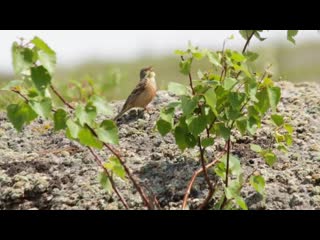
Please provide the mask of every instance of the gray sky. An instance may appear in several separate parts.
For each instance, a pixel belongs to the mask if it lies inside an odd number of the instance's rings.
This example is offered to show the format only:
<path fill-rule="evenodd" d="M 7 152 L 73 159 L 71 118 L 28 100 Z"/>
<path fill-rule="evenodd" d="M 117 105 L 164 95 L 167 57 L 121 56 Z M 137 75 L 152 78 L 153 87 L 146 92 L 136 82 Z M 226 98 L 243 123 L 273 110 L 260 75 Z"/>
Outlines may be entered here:
<path fill-rule="evenodd" d="M 224 40 L 232 34 L 236 38 L 228 43 L 228 47 L 239 47 L 243 45 L 244 41 L 240 36 L 236 30 L 143 30 L 66 30 L 2 30 L 0 33 L 0 72 L 8 73 L 12 72 L 11 59 L 11 44 L 20 37 L 30 39 L 34 36 L 38 36 L 48 43 L 56 52 L 58 57 L 58 64 L 68 66 L 81 63 L 89 59 L 104 60 L 123 60 L 135 58 L 145 54 L 146 55 L 154 56 L 172 54 L 173 50 L 180 48 L 183 49 L 186 47 L 189 39 L 195 45 L 202 47 L 221 47 Z M 262 35 L 268 37 L 264 44 L 268 45 L 278 41 L 286 41 L 286 31 L 271 30 Z M 300 31 L 296 39 L 298 44 L 311 39 L 320 40 L 320 36 L 315 30 L 309 31 L 304 30 Z M 254 39 L 252 46 L 256 45 L 258 41 Z"/>

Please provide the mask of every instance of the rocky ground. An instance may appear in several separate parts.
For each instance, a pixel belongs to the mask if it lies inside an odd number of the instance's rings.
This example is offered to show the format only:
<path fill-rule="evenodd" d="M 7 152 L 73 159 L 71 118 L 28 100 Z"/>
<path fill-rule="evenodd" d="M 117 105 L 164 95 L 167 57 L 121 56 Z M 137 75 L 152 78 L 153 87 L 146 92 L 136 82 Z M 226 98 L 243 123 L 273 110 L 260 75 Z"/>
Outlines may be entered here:
<path fill-rule="evenodd" d="M 17 133 L 7 119 L 5 113 L 0 113 L 0 209 L 124 209 L 115 194 L 108 195 L 101 187 L 97 179 L 99 169 L 87 149 L 65 138 L 63 133 L 56 134 L 52 130 L 52 123 L 40 119 L 25 128 L 21 133 Z M 250 209 L 320 209 L 320 85 L 309 83 L 303 83 L 294 85 L 290 83 L 280 83 L 284 93 L 278 110 L 285 116 L 291 118 L 291 122 L 295 129 L 294 136 L 294 142 L 288 154 L 279 154 L 277 163 L 271 168 L 266 165 L 263 160 L 249 150 L 250 143 L 268 140 L 269 127 L 264 127 L 259 130 L 257 137 L 253 139 L 236 137 L 231 152 L 240 158 L 246 173 L 256 170 L 265 176 L 266 182 L 266 201 L 249 186 L 245 186 L 242 193 Z M 125 115 L 119 124 L 121 144 L 121 151 L 134 174 L 158 199 L 163 209 L 176 209 L 181 208 L 182 199 L 188 182 L 192 175 L 193 171 L 199 168 L 199 162 L 195 151 L 187 151 L 182 154 L 177 148 L 171 135 L 163 138 L 154 130 L 155 122 L 159 114 L 159 108 L 174 98 L 166 92 L 159 92 L 158 96 L 151 107 L 154 109 L 149 113 L 138 112 L 134 110 Z M 145 209 L 138 194 L 129 181 L 116 179 L 117 185 L 132 209 Z M 207 191 L 203 178 L 199 176 L 191 192 L 189 204 L 191 209 L 204 198 Z M 106 158 L 109 153 L 101 151 L 100 155 Z M 116 107 L 120 107 L 123 102 L 116 102 Z"/>

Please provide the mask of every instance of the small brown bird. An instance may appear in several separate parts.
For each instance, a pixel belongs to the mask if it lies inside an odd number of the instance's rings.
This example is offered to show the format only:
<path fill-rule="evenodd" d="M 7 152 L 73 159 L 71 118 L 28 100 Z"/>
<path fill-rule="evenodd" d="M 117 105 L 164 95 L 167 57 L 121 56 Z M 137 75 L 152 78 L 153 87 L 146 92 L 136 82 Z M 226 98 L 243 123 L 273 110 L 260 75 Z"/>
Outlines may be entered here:
<path fill-rule="evenodd" d="M 140 72 L 140 81 L 133 91 L 131 93 L 127 99 L 121 111 L 120 112 L 114 119 L 115 120 L 119 119 L 124 113 L 133 108 L 143 108 L 146 110 L 147 105 L 151 102 L 156 95 L 157 88 L 156 83 L 155 77 L 156 75 L 152 67 L 146 67 L 148 68 L 143 68 Z"/>

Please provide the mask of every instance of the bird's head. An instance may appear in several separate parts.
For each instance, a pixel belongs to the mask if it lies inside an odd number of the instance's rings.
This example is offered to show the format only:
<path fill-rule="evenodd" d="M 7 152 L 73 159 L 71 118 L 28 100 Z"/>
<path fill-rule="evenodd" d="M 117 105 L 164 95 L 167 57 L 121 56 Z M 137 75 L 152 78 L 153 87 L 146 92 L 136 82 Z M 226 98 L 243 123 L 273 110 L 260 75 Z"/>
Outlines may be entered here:
<path fill-rule="evenodd" d="M 148 67 L 141 69 L 140 74 L 140 80 L 141 80 L 147 77 L 147 78 L 154 77 L 155 75 L 154 71 L 152 66 Z"/>

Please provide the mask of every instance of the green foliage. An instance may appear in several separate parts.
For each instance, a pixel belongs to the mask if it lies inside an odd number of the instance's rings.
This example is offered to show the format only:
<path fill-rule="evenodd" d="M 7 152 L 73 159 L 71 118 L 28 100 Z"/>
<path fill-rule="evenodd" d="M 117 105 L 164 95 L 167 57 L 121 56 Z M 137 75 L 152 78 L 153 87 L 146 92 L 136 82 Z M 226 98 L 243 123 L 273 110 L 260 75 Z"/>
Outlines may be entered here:
<path fill-rule="evenodd" d="M 250 179 L 250 183 L 255 190 L 262 195 L 264 195 L 265 187 L 265 181 L 263 177 L 259 175 L 260 176 L 251 176 Z"/>
<path fill-rule="evenodd" d="M 240 30 L 240 34 L 246 41 L 243 53 L 225 48 L 223 51 L 212 51 L 193 46 L 190 42 L 187 49 L 174 51 L 180 58 L 180 72 L 185 75 L 192 91 L 189 91 L 187 87 L 177 83 L 169 83 L 169 90 L 178 96 L 178 103 L 174 106 L 166 106 L 161 112 L 157 125 L 157 129 L 163 136 L 172 132 L 177 145 L 181 151 L 198 146 L 206 152 L 206 148 L 212 145 L 220 138 L 227 142 L 232 138 L 235 131 L 239 131 L 243 137 L 248 134 L 253 136 L 261 125 L 266 115 L 271 113 L 271 119 L 275 129 L 274 139 L 276 144 L 271 144 L 265 149 L 256 144 L 251 144 L 250 149 L 262 157 L 269 166 L 275 164 L 277 157 L 273 148 L 284 151 L 292 144 L 292 135 L 293 129 L 276 110 L 281 98 L 281 90 L 272 79 L 272 75 L 267 69 L 262 72 L 252 72 L 252 66 L 259 55 L 250 51 L 246 51 L 250 41 L 255 38 L 261 41 L 267 39 L 261 35 L 264 30 Z M 214 173 L 221 178 L 224 183 L 223 190 L 227 201 L 221 201 L 218 205 L 223 208 L 232 208 L 234 204 L 242 209 L 248 209 L 244 200 L 241 195 L 241 189 L 245 181 L 239 158 L 227 152 L 214 167 Z M 193 80 L 191 73 L 194 60 L 206 60 L 209 64 L 211 69 L 197 69 L 199 80 Z M 250 177 L 250 184 L 262 195 L 265 186 L 265 182 L 262 176 Z M 178 113 L 176 121 L 173 121 L 173 114 L 167 114 L 168 109 Z M 296 33 L 288 31 L 288 40 L 292 41 Z M 225 181 L 228 173 L 229 182 Z M 227 155 L 229 155 L 229 162 L 227 165 Z"/>
<path fill-rule="evenodd" d="M 67 118 L 67 113 L 62 109 L 58 109 L 54 114 L 54 130 L 57 131 L 64 129 L 68 126 L 66 124 Z"/>
<path fill-rule="evenodd" d="M 110 194 L 112 191 L 112 186 L 110 181 L 106 173 L 104 172 L 106 171 L 103 171 L 99 173 L 98 178 L 99 183 L 100 183 L 104 190 L 105 190 Z"/>
<path fill-rule="evenodd" d="M 23 102 L 16 104 L 10 104 L 7 108 L 7 114 L 10 121 L 17 130 L 21 131 L 23 127 L 39 116 L 54 121 L 54 131 L 65 130 L 66 135 L 69 139 L 77 141 L 84 146 L 102 149 L 103 143 L 112 144 L 119 144 L 118 129 L 115 123 L 111 120 L 105 120 L 99 124 L 96 120 L 98 114 L 103 115 L 111 115 L 113 112 L 109 104 L 104 100 L 93 92 L 86 100 L 86 104 L 77 104 L 76 108 L 68 112 L 64 108 L 54 109 L 55 104 L 51 95 L 51 90 L 56 94 L 53 90 L 52 81 L 57 61 L 56 54 L 43 40 L 38 37 L 34 37 L 29 43 L 20 43 L 14 42 L 12 46 L 12 57 L 13 68 L 18 78 L 10 82 L 0 90 L 11 91 L 19 94 Z M 125 172 L 121 164 L 118 159 L 114 157 L 110 157 L 108 162 L 105 164 L 107 169 L 121 178 L 125 178 Z M 110 193 L 112 187 L 109 179 L 105 172 L 99 174 L 99 180 L 102 186 Z M 88 82 L 93 90 L 93 80 L 88 78 Z M 82 93 L 82 87 L 80 83 L 79 88 Z"/>
<path fill-rule="evenodd" d="M 37 117 L 37 115 L 29 105 L 25 103 L 20 103 L 18 104 L 10 104 L 7 108 L 7 110 L 8 118 L 15 128 L 19 131 L 21 131 L 23 126 L 23 125 L 28 124 Z"/>
<path fill-rule="evenodd" d="M 97 134 L 99 139 L 104 142 L 107 143 L 114 144 L 118 145 L 119 143 L 118 133 L 118 129 L 116 125 L 113 121 L 109 120 L 104 120 L 100 125 L 100 126 L 96 131 Z"/>

